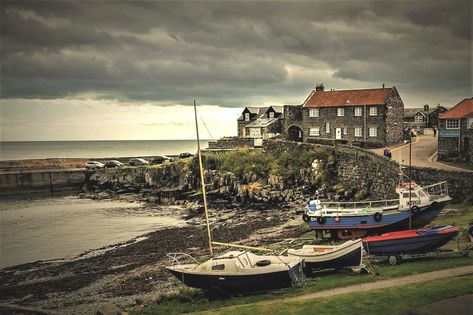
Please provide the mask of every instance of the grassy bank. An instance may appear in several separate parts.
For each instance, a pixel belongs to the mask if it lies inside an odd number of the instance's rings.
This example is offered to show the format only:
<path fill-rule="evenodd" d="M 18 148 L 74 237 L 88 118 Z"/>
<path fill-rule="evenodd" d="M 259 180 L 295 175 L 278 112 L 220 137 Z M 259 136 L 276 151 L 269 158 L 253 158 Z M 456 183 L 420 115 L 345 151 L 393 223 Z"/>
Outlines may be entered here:
<path fill-rule="evenodd" d="M 468 275 L 459 277 L 435 280 L 423 283 L 385 289 L 376 291 L 376 293 L 370 292 L 366 292 L 347 294 L 331 297 L 298 302 L 286 302 L 282 300 L 244 305 L 231 306 L 219 309 L 213 309 L 202 314 L 206 314 L 312 314 L 394 314 L 439 301 L 445 299 L 473 293 L 473 275 Z"/>

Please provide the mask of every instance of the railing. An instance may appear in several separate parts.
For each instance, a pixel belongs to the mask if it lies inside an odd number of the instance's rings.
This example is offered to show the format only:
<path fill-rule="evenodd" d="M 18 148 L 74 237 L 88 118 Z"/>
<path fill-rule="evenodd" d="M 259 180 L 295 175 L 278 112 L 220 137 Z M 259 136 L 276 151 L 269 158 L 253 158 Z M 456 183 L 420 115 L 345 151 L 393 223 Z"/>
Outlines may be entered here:
<path fill-rule="evenodd" d="M 399 209 L 399 199 L 391 199 L 389 200 L 370 201 L 350 202 L 322 202 L 317 206 L 317 210 L 321 211 L 321 213 L 326 215 L 333 214 L 337 214 L 341 215 L 346 214 L 359 214 L 375 212 L 380 212 Z"/>
<path fill-rule="evenodd" d="M 430 200 L 435 200 L 449 196 L 448 195 L 448 186 L 446 181 L 444 181 L 438 183 L 423 187 L 422 188 L 424 192 L 428 195 Z"/>
<path fill-rule="evenodd" d="M 170 262 L 169 264 L 172 266 L 178 265 L 182 265 L 181 261 L 183 261 L 187 262 L 191 261 L 196 264 L 198 264 L 198 262 L 195 258 L 188 254 L 184 253 L 168 253 L 166 256 L 169 258 Z"/>

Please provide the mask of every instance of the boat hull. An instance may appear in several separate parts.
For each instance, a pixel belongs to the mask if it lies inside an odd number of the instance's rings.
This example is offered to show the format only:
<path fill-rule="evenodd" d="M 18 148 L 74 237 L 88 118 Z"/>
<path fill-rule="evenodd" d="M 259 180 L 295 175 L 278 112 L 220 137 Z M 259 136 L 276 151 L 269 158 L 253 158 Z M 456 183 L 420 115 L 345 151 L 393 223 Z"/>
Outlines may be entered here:
<path fill-rule="evenodd" d="M 302 268 L 302 263 L 298 263 L 289 269 L 280 271 L 259 274 L 237 275 L 210 275 L 189 273 L 167 268 L 174 276 L 187 286 L 207 290 L 217 288 L 229 293 L 244 292 L 252 292 L 261 291 L 292 286 L 296 281 L 302 279 L 303 275 Z"/>
<path fill-rule="evenodd" d="M 304 260 L 306 270 L 337 269 L 360 266 L 362 259 L 362 246 L 361 239 L 354 241 L 347 241 L 348 245 L 347 246 L 341 245 L 335 250 L 326 252 L 314 253 L 301 252 L 300 250 L 289 250 L 287 255 L 296 256 Z"/>
<path fill-rule="evenodd" d="M 318 222 L 316 217 L 311 217 L 308 223 L 309 227 L 313 230 L 338 231 L 342 230 L 351 231 L 365 231 L 369 235 L 401 230 L 405 229 L 409 229 L 409 209 L 383 214 L 380 220 L 377 221 L 374 215 L 364 215 L 342 216 L 338 217 L 334 216 L 329 217 L 325 217 L 326 221 L 322 224 Z M 432 222 L 449 201 L 443 201 L 441 202 L 435 202 L 420 208 L 414 212 L 411 213 L 411 224 L 412 228 L 417 228 L 422 227 L 431 222 Z"/>
<path fill-rule="evenodd" d="M 423 234 L 418 234 L 416 230 L 410 230 L 384 234 L 379 236 L 367 237 L 363 239 L 363 245 L 366 251 L 370 255 L 387 255 L 394 254 L 417 253 L 423 253 L 435 250 L 449 242 L 452 238 L 458 234 L 458 228 L 454 227 L 448 227 L 441 231 L 435 233 L 435 228 L 431 229 L 421 229 L 425 231 L 431 230 L 433 232 L 422 235 Z"/>

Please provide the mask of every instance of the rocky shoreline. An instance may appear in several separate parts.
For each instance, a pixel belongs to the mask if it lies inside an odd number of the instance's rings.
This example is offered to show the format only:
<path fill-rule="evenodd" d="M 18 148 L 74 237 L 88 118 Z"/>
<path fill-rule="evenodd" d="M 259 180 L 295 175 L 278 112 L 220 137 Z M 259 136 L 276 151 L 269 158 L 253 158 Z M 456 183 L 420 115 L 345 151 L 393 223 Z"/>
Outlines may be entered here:
<path fill-rule="evenodd" d="M 122 309 L 129 309 L 154 301 L 159 300 L 162 296 L 178 292 L 183 286 L 163 269 L 168 263 L 167 253 L 176 252 L 184 252 L 199 258 L 208 255 L 206 227 L 203 223 L 203 214 L 197 205 L 191 211 L 182 211 L 181 218 L 187 222 L 186 226 L 169 228 L 152 232 L 137 239 L 105 249 L 98 255 L 87 253 L 70 261 L 50 261 L 30 263 L 0 270 L 0 309 L 9 312 L 19 309 L 27 313 L 94 313 L 111 304 Z M 302 233 L 299 227 L 302 222 L 295 214 L 297 207 L 287 207 L 268 210 L 255 209 L 245 208 L 211 210 L 211 220 L 214 239 L 223 242 L 241 242 L 247 245 L 257 246 L 277 242 L 284 238 L 294 237 Z M 218 252 L 226 248 L 217 248 Z"/>

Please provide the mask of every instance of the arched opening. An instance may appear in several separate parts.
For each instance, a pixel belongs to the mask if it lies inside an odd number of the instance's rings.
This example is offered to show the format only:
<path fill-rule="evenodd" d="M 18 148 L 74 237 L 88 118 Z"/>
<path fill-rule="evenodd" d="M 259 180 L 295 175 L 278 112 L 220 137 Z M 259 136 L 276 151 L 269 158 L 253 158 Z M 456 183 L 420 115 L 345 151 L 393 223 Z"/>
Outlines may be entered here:
<path fill-rule="evenodd" d="M 303 140 L 303 134 L 302 130 L 299 126 L 293 125 L 294 126 L 290 126 L 287 131 L 289 141 L 302 142 Z"/>

